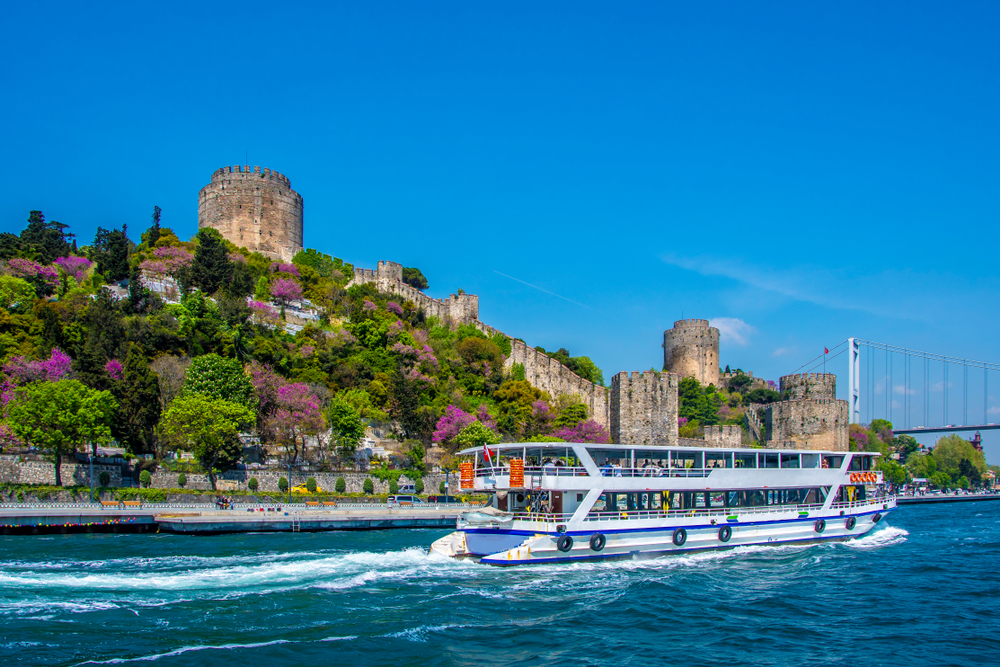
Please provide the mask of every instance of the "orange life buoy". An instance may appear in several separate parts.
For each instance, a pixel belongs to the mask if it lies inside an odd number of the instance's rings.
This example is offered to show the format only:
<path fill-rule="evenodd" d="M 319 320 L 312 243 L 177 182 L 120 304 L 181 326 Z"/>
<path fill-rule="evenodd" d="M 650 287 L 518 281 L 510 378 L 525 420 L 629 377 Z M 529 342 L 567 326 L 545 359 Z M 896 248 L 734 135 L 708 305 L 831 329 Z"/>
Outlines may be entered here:
<path fill-rule="evenodd" d="M 857 473 L 852 473 L 850 476 L 850 480 L 852 483 L 858 481 L 858 477 Z"/>

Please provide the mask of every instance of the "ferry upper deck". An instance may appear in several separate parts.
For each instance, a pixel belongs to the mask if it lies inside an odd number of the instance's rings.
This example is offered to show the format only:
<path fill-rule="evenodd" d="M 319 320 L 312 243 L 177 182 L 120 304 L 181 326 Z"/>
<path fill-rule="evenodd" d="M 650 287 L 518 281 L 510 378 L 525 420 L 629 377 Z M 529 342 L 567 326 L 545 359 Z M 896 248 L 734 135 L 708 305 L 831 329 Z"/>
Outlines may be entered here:
<path fill-rule="evenodd" d="M 821 481 L 830 484 L 862 481 L 872 484 L 883 483 L 882 473 L 875 470 L 876 452 L 845 452 L 841 451 L 744 448 L 713 448 L 617 445 L 581 443 L 529 443 L 510 443 L 465 449 L 458 454 L 474 458 L 461 466 L 461 485 L 463 489 L 480 491 L 530 489 L 570 490 L 597 488 L 632 490 L 655 488 L 702 489 L 724 486 L 796 487 L 808 482 Z"/>

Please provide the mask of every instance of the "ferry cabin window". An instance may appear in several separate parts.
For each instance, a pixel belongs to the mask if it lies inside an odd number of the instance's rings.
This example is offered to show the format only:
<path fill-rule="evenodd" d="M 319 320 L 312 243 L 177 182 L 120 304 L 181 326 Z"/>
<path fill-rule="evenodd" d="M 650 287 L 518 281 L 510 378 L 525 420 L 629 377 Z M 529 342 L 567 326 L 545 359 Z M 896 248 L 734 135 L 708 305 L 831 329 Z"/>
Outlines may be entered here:
<path fill-rule="evenodd" d="M 702 452 L 672 452 L 671 457 L 671 461 L 674 468 L 704 468 L 704 458 Z"/>
<path fill-rule="evenodd" d="M 757 468 L 757 455 L 754 453 L 735 453 L 734 457 L 735 461 L 735 468 Z"/>
<path fill-rule="evenodd" d="M 732 454 L 729 452 L 705 452 L 705 462 L 706 468 L 720 468 L 724 467 L 728 468 L 732 468 Z"/>
<path fill-rule="evenodd" d="M 780 454 L 781 464 L 781 468 L 800 468 L 800 459 L 798 454 Z"/>
<path fill-rule="evenodd" d="M 839 469 L 843 463 L 844 459 L 844 456 L 828 456 L 824 455 L 822 458 L 822 462 L 821 467 L 831 469 Z"/>
<path fill-rule="evenodd" d="M 821 457 L 817 454 L 801 454 L 801 468 L 820 468 L 820 461 Z"/>
<path fill-rule="evenodd" d="M 873 462 L 873 457 L 865 455 L 859 455 L 857 454 L 853 456 L 849 466 L 849 470 L 854 471 L 868 471 L 874 469 Z"/>
<path fill-rule="evenodd" d="M 763 461 L 761 467 L 768 468 L 779 468 L 779 455 L 776 453 L 767 453 L 762 455 Z"/>

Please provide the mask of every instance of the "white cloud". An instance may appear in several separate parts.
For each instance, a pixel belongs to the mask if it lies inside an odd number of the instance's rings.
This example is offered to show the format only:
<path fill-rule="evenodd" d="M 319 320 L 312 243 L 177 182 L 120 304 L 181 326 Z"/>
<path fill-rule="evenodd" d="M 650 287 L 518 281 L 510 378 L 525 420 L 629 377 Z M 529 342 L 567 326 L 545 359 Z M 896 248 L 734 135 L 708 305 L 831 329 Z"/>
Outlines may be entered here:
<path fill-rule="evenodd" d="M 781 348 L 777 348 L 773 353 L 773 357 L 778 357 L 783 356 L 797 352 L 797 347 L 783 347 Z"/>
<path fill-rule="evenodd" d="M 992 406 L 987 409 L 987 413 L 990 414 L 1000 414 L 1000 406 Z"/>
<path fill-rule="evenodd" d="M 933 392 L 942 392 L 945 387 L 950 388 L 954 386 L 952 382 L 938 381 L 940 382 L 933 383 L 929 385 L 929 390 Z"/>
<path fill-rule="evenodd" d="M 723 317 L 719 318 L 710 319 L 710 325 L 719 329 L 722 341 L 744 346 L 748 343 L 748 337 L 756 329 L 739 318 L 733 318 Z"/>
<path fill-rule="evenodd" d="M 904 385 L 896 385 L 893 387 L 894 393 L 901 395 L 915 395 L 917 391 L 913 389 L 909 389 Z"/>

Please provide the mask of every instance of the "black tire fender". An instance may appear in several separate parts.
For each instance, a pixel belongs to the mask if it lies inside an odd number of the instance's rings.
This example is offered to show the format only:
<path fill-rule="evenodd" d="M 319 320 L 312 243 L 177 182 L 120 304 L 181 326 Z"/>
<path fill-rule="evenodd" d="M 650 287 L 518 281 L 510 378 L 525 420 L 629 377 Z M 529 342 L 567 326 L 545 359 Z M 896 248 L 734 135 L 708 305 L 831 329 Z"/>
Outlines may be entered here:
<path fill-rule="evenodd" d="M 732 536 L 732 530 L 730 526 L 726 525 L 720 528 L 718 532 L 718 537 L 719 541 L 725 543 L 729 542 Z"/>
<path fill-rule="evenodd" d="M 568 534 L 564 534 L 560 536 L 557 542 L 557 546 L 558 550 L 565 553 L 571 550 L 573 546 L 574 541 L 572 537 Z"/>
<path fill-rule="evenodd" d="M 814 525 L 814 529 L 816 533 L 822 533 L 825 531 L 826 523 L 824 519 L 818 519 Z"/>
<path fill-rule="evenodd" d="M 847 519 L 846 524 L 846 529 L 848 530 L 852 530 L 855 528 L 856 524 L 856 517 L 852 516 Z"/>
<path fill-rule="evenodd" d="M 606 543 L 606 537 L 600 533 L 596 533 L 591 536 L 589 543 L 590 547 L 593 551 L 598 552 L 602 551 L 605 547 Z"/>
<path fill-rule="evenodd" d="M 674 531 L 672 539 L 673 543 L 677 546 L 682 546 L 686 543 L 687 535 L 687 531 L 683 528 L 678 528 Z"/>
<path fill-rule="evenodd" d="M 877 514 L 873 515 L 872 520 L 873 525 L 879 523 L 883 517 L 880 513 L 875 513 Z"/>

